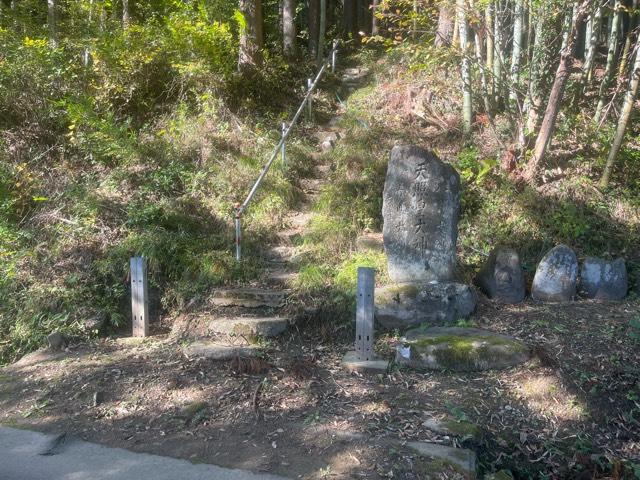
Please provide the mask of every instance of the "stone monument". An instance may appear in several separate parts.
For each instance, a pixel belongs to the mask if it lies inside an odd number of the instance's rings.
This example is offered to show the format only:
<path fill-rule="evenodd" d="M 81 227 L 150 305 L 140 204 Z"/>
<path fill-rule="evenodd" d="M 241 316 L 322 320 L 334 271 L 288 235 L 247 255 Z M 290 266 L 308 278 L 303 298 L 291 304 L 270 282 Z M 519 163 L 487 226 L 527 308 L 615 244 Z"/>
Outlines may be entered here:
<path fill-rule="evenodd" d="M 386 178 L 383 197 L 383 242 L 388 261 L 389 276 L 395 284 L 379 289 L 376 294 L 376 320 L 386 328 L 402 328 L 424 323 L 451 322 L 469 316 L 475 309 L 476 300 L 473 290 L 468 286 L 455 282 L 457 229 L 460 206 L 460 179 L 453 167 L 440 161 L 435 154 L 416 146 L 395 146 L 391 153 Z"/>
<path fill-rule="evenodd" d="M 460 181 L 458 173 L 451 166 L 440 161 L 435 154 L 416 146 L 397 146 L 392 149 L 386 177 L 383 196 L 383 212 L 384 224 L 383 233 L 384 245 L 388 260 L 389 277 L 396 282 L 439 281 L 453 280 L 455 273 L 456 257 L 457 226 L 460 207 Z"/>

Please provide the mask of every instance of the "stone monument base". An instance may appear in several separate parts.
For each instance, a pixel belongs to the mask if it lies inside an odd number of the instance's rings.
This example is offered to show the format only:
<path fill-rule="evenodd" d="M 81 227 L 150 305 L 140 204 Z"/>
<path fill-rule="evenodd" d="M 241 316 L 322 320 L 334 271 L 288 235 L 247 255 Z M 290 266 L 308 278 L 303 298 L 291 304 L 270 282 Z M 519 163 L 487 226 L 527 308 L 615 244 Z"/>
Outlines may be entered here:
<path fill-rule="evenodd" d="M 465 318 L 472 314 L 476 305 L 476 298 L 473 289 L 467 285 L 453 282 L 433 282 L 429 283 L 403 283 L 387 286 L 376 290 L 375 297 L 376 306 L 375 315 L 376 321 L 385 328 L 390 329 L 400 328 L 401 329 L 426 323 L 430 324 L 454 321 Z"/>

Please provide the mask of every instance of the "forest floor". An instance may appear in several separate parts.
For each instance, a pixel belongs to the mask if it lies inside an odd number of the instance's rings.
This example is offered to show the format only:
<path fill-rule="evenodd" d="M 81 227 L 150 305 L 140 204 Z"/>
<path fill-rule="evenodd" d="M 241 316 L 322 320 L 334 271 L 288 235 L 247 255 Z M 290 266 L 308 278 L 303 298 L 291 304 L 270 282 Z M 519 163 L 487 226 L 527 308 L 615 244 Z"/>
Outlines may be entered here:
<path fill-rule="evenodd" d="M 616 228 L 598 228 L 590 207 L 576 211 L 575 191 L 558 187 L 555 192 L 519 192 L 497 178 L 479 181 L 482 165 L 476 150 L 461 147 L 453 119 L 433 111 L 416 111 L 416 98 L 430 97 L 421 104 L 433 106 L 449 96 L 418 87 L 412 95 L 403 95 L 405 86 L 387 82 L 376 92 L 384 108 L 372 101 L 372 87 L 355 92 L 340 125 L 348 137 L 330 153 L 312 158 L 323 165 L 300 186 L 304 193 L 297 212 L 286 214 L 284 222 L 303 237 L 299 246 L 305 255 L 293 285 L 300 308 L 313 313 L 276 340 L 262 341 L 262 359 L 245 365 L 184 357 L 181 341 L 162 328 L 146 339 L 115 337 L 69 345 L 65 352 L 38 351 L 0 370 L 0 424 L 67 434 L 102 444 L 224 466 L 307 479 L 332 478 L 461 478 L 459 473 L 445 470 L 432 477 L 425 474 L 419 458 L 402 444 L 417 439 L 467 448 L 477 453 L 480 473 L 509 469 L 516 478 L 620 478 L 640 472 L 640 399 L 637 394 L 640 375 L 640 300 L 635 295 L 620 303 L 600 303 L 582 300 L 565 304 L 542 304 L 529 301 L 513 306 L 498 305 L 480 296 L 478 309 L 471 319 L 456 323 L 514 335 L 533 347 L 533 360 L 519 367 L 502 371 L 463 373 L 410 371 L 393 364 L 386 374 L 361 375 L 343 370 L 339 364 L 343 354 L 352 348 L 353 328 L 339 316 L 352 302 L 352 292 L 340 282 L 354 273 L 356 264 L 364 260 L 381 263 L 379 280 L 384 281 L 384 256 L 365 257 L 351 250 L 352 237 L 363 230 L 379 230 L 380 198 L 389 147 L 399 139 L 437 146 L 440 157 L 455 164 L 467 178 L 460 232 L 460 256 L 465 280 L 495 242 L 507 239 L 522 249 L 527 276 L 535 267 L 535 257 L 566 237 L 589 239 L 576 246 L 579 256 L 603 251 L 613 239 L 624 238 L 638 217 L 632 206 L 616 198 Z M 388 332 L 377 339 L 376 349 L 381 357 L 392 359 L 398 334 Z M 619 241 L 610 254 L 638 255 Z M 449 431 L 433 431 L 432 419 L 443 420 Z M 175 317 L 168 314 L 160 323 L 169 328 Z M 458 107 L 442 104 L 441 111 L 454 111 Z M 488 149 L 492 139 L 478 144 Z M 289 269 L 264 275 L 292 273 Z M 415 126 L 416 115 L 425 125 Z"/>
<path fill-rule="evenodd" d="M 468 373 L 413 372 L 392 366 L 389 373 L 370 376 L 349 373 L 340 368 L 341 355 L 351 346 L 302 332 L 292 332 L 264 346 L 265 357 L 252 374 L 236 372 L 232 364 L 185 358 L 175 340 L 165 334 L 144 339 L 114 338 L 69 347 L 65 353 L 35 352 L 0 373 L 0 422 L 4 425 L 57 433 L 64 432 L 105 445 L 298 478 L 422 478 L 414 455 L 391 441 L 422 440 L 468 447 L 477 452 L 482 472 L 508 467 L 518 478 L 546 474 L 553 478 L 574 478 L 582 471 L 589 471 L 595 479 L 609 476 L 620 460 L 640 460 L 640 400 L 630 395 L 640 376 L 638 360 L 640 333 L 628 325 L 640 306 L 639 300 L 605 305 L 586 301 L 552 306 L 527 302 L 518 306 L 500 306 L 484 300 L 473 320 L 480 327 L 511 334 L 535 346 L 536 358 L 524 366 L 503 371 Z M 423 423 L 432 418 L 474 423 L 478 431 L 465 429 L 460 435 L 433 432 Z M 395 339 L 385 335 L 376 342 L 379 353 L 389 358 Z"/>

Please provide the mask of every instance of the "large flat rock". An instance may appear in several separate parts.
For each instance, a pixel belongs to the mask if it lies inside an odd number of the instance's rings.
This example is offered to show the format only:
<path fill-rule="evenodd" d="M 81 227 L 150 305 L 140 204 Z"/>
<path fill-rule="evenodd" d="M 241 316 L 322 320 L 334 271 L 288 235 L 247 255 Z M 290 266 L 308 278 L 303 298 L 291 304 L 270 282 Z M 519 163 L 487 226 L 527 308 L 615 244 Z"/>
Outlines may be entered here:
<path fill-rule="evenodd" d="M 416 328 L 408 331 L 397 346 L 396 357 L 396 362 L 420 369 L 462 371 L 473 371 L 508 368 L 522 363 L 528 360 L 530 356 L 530 349 L 523 343 L 513 337 L 475 328 L 434 327 L 432 328 Z"/>
<path fill-rule="evenodd" d="M 445 322 L 450 322 L 468 317 L 475 310 L 476 302 L 476 297 L 473 289 L 466 285 L 453 282 L 433 282 L 435 283 L 419 284 L 408 283 L 392 285 L 376 289 L 375 296 L 375 313 L 376 321 L 386 329 L 405 328 L 426 323 L 431 324 Z"/>
<path fill-rule="evenodd" d="M 395 282 L 411 282 L 450 281 L 455 277 L 457 228 L 460 207 L 460 178 L 454 168 L 438 159 L 434 153 L 415 146 L 397 146 L 392 149 L 384 186 L 382 212 L 384 221 L 383 232 L 384 247 L 388 258 L 388 269 L 390 278 Z"/>

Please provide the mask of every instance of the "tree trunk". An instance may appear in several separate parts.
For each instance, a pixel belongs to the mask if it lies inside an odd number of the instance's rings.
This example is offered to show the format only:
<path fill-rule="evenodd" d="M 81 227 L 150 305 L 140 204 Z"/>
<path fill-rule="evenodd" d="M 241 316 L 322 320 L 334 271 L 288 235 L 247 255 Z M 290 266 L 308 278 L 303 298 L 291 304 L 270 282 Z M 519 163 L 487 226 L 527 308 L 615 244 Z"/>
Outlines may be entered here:
<path fill-rule="evenodd" d="M 634 65 L 632 71 L 628 89 L 625 97 L 621 114 L 619 119 L 615 136 L 600 183 L 601 188 L 607 188 L 613 167 L 618 154 L 623 142 L 635 100 L 637 96 L 640 83 L 640 45 L 636 47 L 636 55 Z"/>
<path fill-rule="evenodd" d="M 486 47 L 486 68 L 489 73 L 493 71 L 494 52 L 493 29 L 493 1 L 490 1 L 487 6 L 485 11 Z M 491 89 L 493 92 L 493 85 Z"/>
<path fill-rule="evenodd" d="M 624 78 L 626 71 L 630 53 L 631 45 L 633 44 L 636 34 L 635 30 L 637 25 L 637 15 L 636 11 L 638 7 L 638 0 L 633 0 L 632 7 L 632 11 L 629 17 L 629 24 L 620 64 L 618 72 L 620 79 Z"/>
<path fill-rule="evenodd" d="M 590 83 L 593 69 L 593 65 L 598 43 L 598 39 L 600 35 L 602 14 L 602 8 L 599 7 L 591 17 L 589 21 L 590 27 L 588 30 L 588 35 L 585 41 L 586 43 L 586 47 L 585 60 L 581 74 L 580 83 L 583 86 Z"/>
<path fill-rule="evenodd" d="M 371 32 L 372 36 L 375 36 L 379 34 L 379 32 L 378 19 L 376 15 L 378 10 L 379 0 L 372 0 L 372 17 Z"/>
<path fill-rule="evenodd" d="M 607 59 L 604 77 L 600 86 L 599 94 L 599 98 L 594 117 L 594 121 L 597 126 L 600 122 L 602 117 L 608 90 L 611 84 L 613 78 L 618 41 L 618 34 L 620 22 L 621 8 L 621 0 L 615 0 L 614 9 L 609 35 Z"/>
<path fill-rule="evenodd" d="M 503 81 L 504 49 L 504 40 L 502 26 L 502 21 L 504 17 L 504 13 L 502 10 L 500 0 L 496 0 L 495 6 L 494 25 L 494 48 L 493 71 L 493 76 L 494 104 L 497 109 L 503 98 L 504 86 L 505 82 Z"/>
<path fill-rule="evenodd" d="M 518 91 L 520 72 L 520 60 L 522 49 L 523 23 L 524 10 L 523 7 L 523 0 L 516 0 L 515 5 L 513 25 L 513 42 L 511 62 L 511 69 L 510 88 L 509 97 L 512 102 L 517 102 L 518 98 Z"/>
<path fill-rule="evenodd" d="M 472 128 L 472 87 L 470 63 L 467 50 L 468 48 L 468 32 L 466 16 L 466 9 L 465 0 L 457 0 L 457 16 L 459 29 L 460 47 L 462 55 L 461 73 L 463 88 L 463 131 L 465 135 L 470 135 Z"/>
<path fill-rule="evenodd" d="M 122 0 L 122 25 L 124 29 L 128 28 L 130 23 L 130 21 L 129 0 Z"/>
<path fill-rule="evenodd" d="M 58 42 L 57 41 L 57 19 L 56 15 L 57 5 L 56 0 L 47 0 L 47 21 L 49 33 L 49 42 L 52 47 L 56 47 Z"/>
<path fill-rule="evenodd" d="M 261 0 L 240 0 L 239 5 L 239 9 L 243 16 L 245 21 L 245 25 L 240 34 L 239 45 L 239 54 L 238 67 L 239 71 L 244 73 L 259 68 L 262 64 L 263 32 L 263 28 L 262 5 Z"/>
<path fill-rule="evenodd" d="M 483 38 L 482 31 L 484 27 L 480 26 L 477 32 L 475 30 L 474 41 L 474 48 L 476 61 L 480 73 L 481 87 L 481 94 L 486 114 L 490 116 L 492 115 L 492 109 L 488 86 L 486 71 L 487 73 L 487 66 L 483 58 Z M 473 5 L 471 2 L 471 8 L 474 9 Z"/>
<path fill-rule="evenodd" d="M 309 53 L 314 59 L 317 55 L 317 47 L 319 28 L 319 0 L 308 0 L 308 45 Z M 345 13 L 347 9 L 347 3 L 351 3 L 356 0 L 344 0 L 345 4 Z"/>
<path fill-rule="evenodd" d="M 570 75 L 573 62 L 573 52 L 577 39 L 578 27 L 587 14 L 592 0 L 583 0 L 579 7 L 575 4 L 570 27 L 565 45 L 561 52 L 560 59 L 540 130 L 535 145 L 534 152 L 526 167 L 523 177 L 527 182 L 532 183 L 536 179 L 540 166 L 543 161 L 554 130 L 556 121 L 561 105 L 567 81 Z"/>
<path fill-rule="evenodd" d="M 327 4 L 327 0 L 320 0 L 320 13 L 319 32 L 318 37 L 317 60 L 317 65 L 319 69 L 324 59 L 324 50 L 326 31 L 326 22 Z"/>
<path fill-rule="evenodd" d="M 436 47 L 448 46 L 451 45 L 453 33 L 454 22 L 452 12 L 449 6 L 444 1 L 439 6 L 438 24 L 434 43 Z"/>
<path fill-rule="evenodd" d="M 296 27 L 295 22 L 296 4 L 295 0 L 282 0 L 282 27 L 283 49 L 284 55 L 288 57 L 292 57 L 296 55 Z"/>

